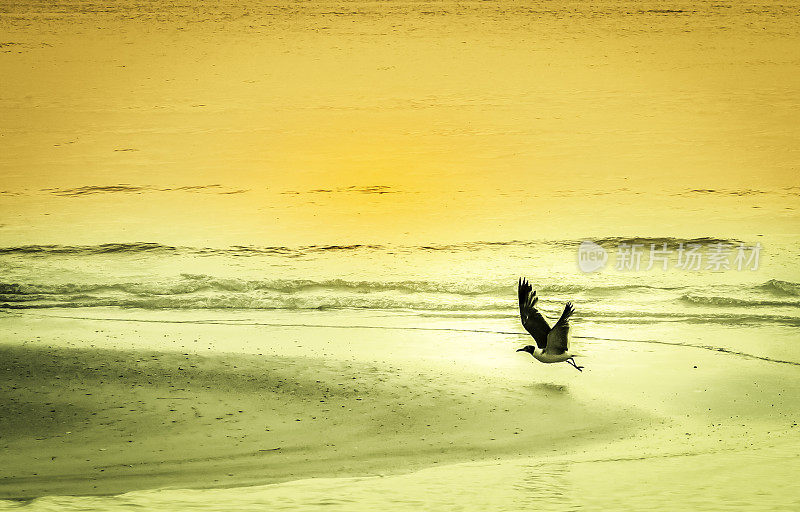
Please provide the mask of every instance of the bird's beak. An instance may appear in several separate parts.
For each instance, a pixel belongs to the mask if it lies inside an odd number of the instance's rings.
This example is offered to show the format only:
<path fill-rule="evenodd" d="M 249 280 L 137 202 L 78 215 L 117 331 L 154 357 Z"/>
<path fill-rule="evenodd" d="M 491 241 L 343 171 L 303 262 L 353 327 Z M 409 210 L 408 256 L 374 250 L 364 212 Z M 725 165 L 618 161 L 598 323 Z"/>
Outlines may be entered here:
<path fill-rule="evenodd" d="M 521 349 L 517 349 L 516 352 L 525 351 L 525 349 L 523 348 L 519 348 Z"/>

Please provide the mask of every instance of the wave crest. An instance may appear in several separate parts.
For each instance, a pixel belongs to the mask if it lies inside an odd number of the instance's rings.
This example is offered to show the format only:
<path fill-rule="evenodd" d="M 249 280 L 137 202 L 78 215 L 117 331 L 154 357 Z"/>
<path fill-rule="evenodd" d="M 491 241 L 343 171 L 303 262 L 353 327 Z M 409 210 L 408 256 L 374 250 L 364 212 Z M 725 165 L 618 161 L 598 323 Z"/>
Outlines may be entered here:
<path fill-rule="evenodd" d="M 697 305 L 722 306 L 755 307 L 800 307 L 800 300 L 785 300 L 763 299 L 758 298 L 754 299 L 720 296 L 702 296 L 691 294 L 684 294 L 678 299 L 685 303 Z"/>
<path fill-rule="evenodd" d="M 182 295 L 205 292 L 234 292 L 238 293 L 259 292 L 271 292 L 283 294 L 310 292 L 354 293 L 359 294 L 394 292 L 401 294 L 443 294 L 466 297 L 491 296 L 513 299 L 516 295 L 516 282 L 447 281 L 412 280 L 396 281 L 377 281 L 334 279 L 323 280 L 295 279 L 251 280 L 217 277 L 201 274 L 183 273 L 177 280 L 145 283 L 124 282 L 120 283 L 70 283 L 54 284 L 0 283 L 0 295 L 11 296 L 51 296 L 119 292 L 139 296 L 157 296 Z M 575 294 L 582 293 L 597 296 L 635 291 L 668 290 L 681 288 L 662 287 L 634 284 L 588 286 L 573 284 L 554 284 L 536 287 L 540 295 L 557 294 Z"/>
<path fill-rule="evenodd" d="M 771 279 L 764 283 L 757 288 L 767 291 L 780 296 L 800 296 L 800 283 L 785 281 L 775 279 Z"/>
<path fill-rule="evenodd" d="M 112 243 L 93 245 L 33 245 L 0 247 L 0 255 L 19 256 L 88 256 L 114 254 L 139 254 L 248 257 L 265 256 L 301 257 L 334 252 L 371 251 L 406 252 L 467 252 L 505 248 L 556 248 L 574 250 L 585 240 L 520 240 L 498 241 L 476 241 L 447 244 L 436 244 L 397 246 L 370 244 L 353 244 L 333 245 L 319 244 L 293 247 L 281 246 L 255 246 L 237 245 L 223 248 L 203 247 L 173 246 L 152 242 Z M 693 238 L 689 239 L 670 237 L 606 237 L 589 240 L 605 247 L 613 247 L 623 244 L 661 245 L 665 243 L 671 247 L 677 247 L 680 243 L 708 245 L 721 243 L 734 245 L 744 243 L 739 240 L 709 237 Z"/>

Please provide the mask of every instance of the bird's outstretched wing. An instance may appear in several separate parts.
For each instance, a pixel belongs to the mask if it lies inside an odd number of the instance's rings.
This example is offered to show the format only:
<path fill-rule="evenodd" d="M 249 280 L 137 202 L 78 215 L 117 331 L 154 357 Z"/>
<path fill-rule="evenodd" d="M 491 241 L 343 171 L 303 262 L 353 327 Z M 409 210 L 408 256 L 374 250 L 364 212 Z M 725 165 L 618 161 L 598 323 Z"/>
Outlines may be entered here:
<path fill-rule="evenodd" d="M 562 354 L 568 350 L 569 319 L 574 312 L 572 304 L 569 301 L 565 306 L 563 313 L 551 330 L 547 336 L 547 341 L 545 353 L 556 355 Z"/>
<path fill-rule="evenodd" d="M 548 334 L 550 331 L 550 327 L 547 321 L 539 312 L 536 307 L 538 299 L 535 292 L 525 278 L 520 278 L 518 286 L 519 303 L 521 320 L 524 327 L 531 335 L 540 349 L 544 349 L 547 344 Z"/>

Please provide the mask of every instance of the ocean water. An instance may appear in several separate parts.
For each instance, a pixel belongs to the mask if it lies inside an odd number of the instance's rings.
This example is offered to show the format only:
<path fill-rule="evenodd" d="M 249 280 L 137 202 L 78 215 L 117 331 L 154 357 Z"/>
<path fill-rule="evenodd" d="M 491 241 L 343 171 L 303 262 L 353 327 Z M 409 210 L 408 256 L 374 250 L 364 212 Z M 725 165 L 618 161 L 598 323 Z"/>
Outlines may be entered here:
<path fill-rule="evenodd" d="M 505 332 L 518 327 L 517 280 L 524 275 L 541 295 L 540 307 L 554 319 L 567 300 L 577 304 L 580 334 L 704 346 L 800 363 L 796 332 L 800 322 L 800 287 L 797 244 L 776 239 L 753 242 L 726 239 L 624 238 L 594 239 L 609 257 L 604 268 L 584 273 L 579 264 L 581 240 L 472 242 L 420 246 L 378 245 L 276 247 L 240 246 L 223 248 L 170 246 L 153 243 L 109 244 L 90 246 L 35 245 L 0 248 L 0 305 L 5 315 L 98 317 L 114 318 L 116 311 L 128 318 L 158 319 L 202 317 L 222 321 L 269 323 L 276 313 L 353 311 L 401 317 L 412 327 L 423 327 L 435 318 L 438 328 Z M 641 251 L 639 267 L 628 267 L 621 250 L 634 245 Z M 684 269 L 688 256 L 677 253 L 680 247 L 696 247 L 701 262 Z M 667 258 L 650 263 L 650 247 L 664 251 Z M 727 248 L 719 265 L 710 259 L 719 246 Z M 740 246 L 745 257 L 737 261 Z"/>
<path fill-rule="evenodd" d="M 0 245 L 152 243 L 191 247 L 353 245 L 432 245 L 484 241 L 574 240 L 589 237 L 715 237 L 754 241 L 757 234 L 795 235 L 798 223 L 796 151 L 800 138 L 795 113 L 800 107 L 796 54 L 800 21 L 791 2 L 682 2 L 666 7 L 659 1 L 539 2 L 196 2 L 122 1 L 109 6 L 79 0 L 14 2 L 0 7 L 3 37 L 0 55 L 5 77 L 0 105 L 4 144 L 0 168 Z"/>

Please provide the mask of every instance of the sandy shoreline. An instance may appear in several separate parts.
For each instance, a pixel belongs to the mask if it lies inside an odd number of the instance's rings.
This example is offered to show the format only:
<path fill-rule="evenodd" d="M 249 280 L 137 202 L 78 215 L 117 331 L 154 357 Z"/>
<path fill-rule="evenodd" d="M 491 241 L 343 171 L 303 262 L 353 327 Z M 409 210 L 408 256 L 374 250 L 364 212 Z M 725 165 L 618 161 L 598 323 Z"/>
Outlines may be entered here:
<path fill-rule="evenodd" d="M 157 314 L 140 323 L 132 318 L 125 321 L 55 318 L 42 315 L 5 316 L 0 347 L 0 451 L 0 499 L 30 499 L 46 504 L 60 495 L 111 495 L 140 490 L 124 497 L 157 507 L 161 500 L 189 500 L 187 507 L 202 507 L 202 493 L 211 488 L 245 488 L 260 500 L 281 499 L 307 510 L 325 488 L 334 496 L 363 492 L 363 507 L 379 495 L 392 496 L 391 485 L 405 485 L 425 495 L 428 477 L 467 494 L 482 486 L 505 488 L 516 474 L 533 480 L 507 488 L 507 495 L 536 493 L 541 479 L 577 477 L 566 485 L 599 503 L 611 503 L 601 489 L 617 486 L 616 505 L 627 496 L 645 503 L 680 488 L 724 495 L 726 482 L 761 481 L 764 467 L 788 468 L 771 480 L 774 490 L 746 489 L 730 483 L 742 502 L 759 503 L 765 492 L 771 503 L 782 504 L 799 446 L 795 397 L 800 387 L 796 367 L 695 348 L 582 340 L 579 347 L 588 369 L 582 373 L 556 365 L 537 365 L 513 352 L 518 336 L 416 331 L 304 327 L 266 328 L 260 325 L 191 323 L 159 323 Z M 316 321 L 343 324 L 409 324 L 404 317 L 374 317 L 375 313 L 332 312 Z M 712 471 L 717 488 L 700 487 L 700 475 Z M 639 482 L 648 492 L 638 495 L 621 481 Z M 302 323 L 308 319 L 300 313 L 273 321 Z M 409 509 L 400 497 L 392 508 Z M 593 503 L 579 500 L 583 509 L 592 510 Z M 192 491 L 148 491 L 165 488 L 198 490 Z M 473 509 L 479 510 L 482 497 L 476 496 Z M 342 497 L 341 510 L 352 506 Z"/>
<path fill-rule="evenodd" d="M 288 358 L 228 353 L 205 355 L 189 353 L 84 349 L 27 345 L 2 345 L 2 424 L 4 461 L 0 476 L 0 498 L 25 498 L 57 494 L 110 494 L 145 488 L 237 486 L 318 477 L 384 474 L 409 471 L 431 465 L 529 455 L 547 451 L 549 443 L 562 439 L 587 443 L 604 438 L 633 419 L 577 401 L 557 385 L 544 384 L 516 390 L 491 383 L 457 381 L 453 376 L 307 358 Z"/>

